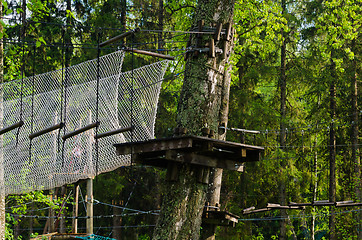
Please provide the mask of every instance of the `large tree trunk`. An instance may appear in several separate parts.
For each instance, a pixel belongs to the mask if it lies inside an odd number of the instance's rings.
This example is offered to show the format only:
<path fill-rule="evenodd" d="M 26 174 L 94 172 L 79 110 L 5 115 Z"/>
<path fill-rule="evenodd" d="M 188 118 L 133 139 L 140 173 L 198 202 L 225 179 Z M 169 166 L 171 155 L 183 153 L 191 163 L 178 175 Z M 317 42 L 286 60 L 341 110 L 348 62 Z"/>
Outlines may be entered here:
<path fill-rule="evenodd" d="M 206 53 L 197 53 L 196 51 L 188 54 L 184 82 L 178 109 L 178 127 L 187 128 L 189 134 L 200 135 L 203 128 L 207 128 L 217 133 L 218 128 L 221 124 L 220 119 L 221 113 L 228 104 L 228 99 L 221 97 L 229 92 L 229 84 L 225 84 L 225 65 L 228 60 L 231 47 L 231 42 L 229 36 L 226 41 L 222 37 L 220 41 L 215 41 L 216 46 L 226 51 L 226 55 L 218 55 L 214 58 L 210 58 Z M 206 198 L 207 186 L 197 182 L 197 168 L 186 164 L 179 167 L 179 181 L 166 183 L 166 192 L 164 197 L 160 215 L 154 234 L 154 239 L 198 239 L 200 234 L 201 218 Z M 213 27 L 218 23 L 226 24 L 232 22 L 234 4 L 234 0 L 200 0 L 196 11 L 194 22 L 195 29 L 202 19 L 206 27 Z M 205 48 L 213 36 L 201 34 L 201 35 L 191 35 L 191 46 L 201 48 Z"/>
<path fill-rule="evenodd" d="M 282 36 L 283 40 L 281 48 L 281 56 L 280 75 L 279 79 L 280 95 L 280 137 L 279 142 L 281 148 L 284 152 L 286 143 L 286 33 L 282 28 Z M 280 222 L 280 240 L 287 240 L 287 232 L 286 228 L 287 224 L 287 214 L 285 209 L 280 209 L 282 219 Z M 286 202 L 286 181 L 282 176 L 280 184 L 280 204 L 285 206 Z M 282 161 L 281 167 L 280 165 L 283 174 L 286 174 L 285 167 L 286 169 L 286 163 Z M 282 7 L 283 15 L 286 11 L 286 5 L 285 0 L 282 0 Z"/>
<path fill-rule="evenodd" d="M 164 14 L 164 7 L 163 0 L 159 0 L 159 9 L 158 22 L 159 30 L 161 30 L 158 34 L 158 50 L 162 52 L 163 48 L 163 36 L 162 29 L 163 31 Z"/>
<path fill-rule="evenodd" d="M 356 59 L 353 60 L 352 85 L 352 142 L 352 158 L 354 165 L 354 176 L 356 184 L 355 189 L 355 198 L 359 203 L 361 200 L 361 179 L 359 149 L 359 129 L 358 125 L 359 121 L 358 96 L 358 82 L 357 63 Z M 362 213 L 357 211 L 358 233 L 358 239 L 362 239 L 362 226 L 361 222 L 362 218 Z M 352 44 L 352 49 L 355 50 L 356 46 L 355 39 Z"/>
<path fill-rule="evenodd" d="M 336 79 L 335 70 L 335 65 L 332 59 L 331 68 L 330 67 L 331 72 L 330 96 L 330 116 L 332 120 L 330 125 L 329 142 L 329 159 L 330 169 L 329 184 L 330 182 L 329 191 L 329 202 L 336 202 L 336 137 L 334 120 L 336 116 L 336 98 L 335 77 Z M 330 206 L 330 211 L 329 225 L 330 233 L 330 240 L 336 239 L 335 226 L 335 222 L 336 220 L 334 206 Z"/>

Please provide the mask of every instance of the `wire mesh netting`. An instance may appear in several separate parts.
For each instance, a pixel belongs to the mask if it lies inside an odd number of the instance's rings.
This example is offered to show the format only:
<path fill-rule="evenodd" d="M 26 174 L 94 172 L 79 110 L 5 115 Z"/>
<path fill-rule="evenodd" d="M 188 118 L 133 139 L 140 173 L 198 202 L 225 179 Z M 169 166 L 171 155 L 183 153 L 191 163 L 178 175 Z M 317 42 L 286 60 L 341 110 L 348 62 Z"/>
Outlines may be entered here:
<path fill-rule="evenodd" d="M 2 95 L 3 120 L 0 126 L 5 128 L 21 120 L 25 123 L 21 128 L 13 130 L 1 135 L 0 157 L 3 157 L 4 167 L 4 183 L 0 187 L 6 194 L 16 194 L 43 189 L 49 189 L 90 177 L 130 164 L 130 156 L 116 156 L 113 144 L 131 141 L 140 141 L 153 138 L 154 134 L 154 125 L 161 82 L 168 65 L 168 61 L 162 61 L 127 72 L 122 73 L 121 68 L 124 56 L 124 51 L 118 51 L 104 56 L 99 59 L 99 82 L 97 78 L 97 59 L 92 60 L 67 68 L 6 83 L 0 85 L 0 91 Z M 97 159 L 96 142 L 94 136 L 97 129 L 93 128 L 62 141 L 63 135 L 95 122 L 97 114 L 100 124 L 97 133 L 101 133 L 133 125 L 134 131 L 98 139 L 98 161 Z M 55 125 L 62 122 L 66 125 L 62 129 L 53 131 L 29 140 L 29 135 Z M 97 94 L 100 99 L 97 110 Z M 97 92 L 97 81 L 99 85 Z"/>
<path fill-rule="evenodd" d="M 101 236 L 92 234 L 93 235 L 91 235 L 84 237 L 77 237 L 75 238 L 81 239 L 85 239 L 85 240 L 89 239 L 98 240 L 117 240 L 113 238 L 105 237 Z"/>

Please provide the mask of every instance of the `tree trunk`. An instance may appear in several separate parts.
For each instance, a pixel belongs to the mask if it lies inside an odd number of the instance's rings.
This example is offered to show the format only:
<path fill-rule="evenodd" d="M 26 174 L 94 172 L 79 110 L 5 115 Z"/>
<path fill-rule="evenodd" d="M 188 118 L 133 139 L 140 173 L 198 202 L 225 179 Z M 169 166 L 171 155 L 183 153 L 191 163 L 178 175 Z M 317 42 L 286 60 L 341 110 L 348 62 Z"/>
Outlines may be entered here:
<path fill-rule="evenodd" d="M 280 92 L 280 138 L 279 140 L 281 148 L 284 152 L 286 143 L 286 33 L 282 28 L 282 38 L 283 40 L 281 48 L 281 55 L 280 76 L 279 80 Z M 280 240 L 287 240 L 287 228 L 286 230 L 287 222 L 287 213 L 285 209 L 280 209 L 282 219 L 280 222 Z M 285 206 L 286 202 L 286 181 L 282 176 L 280 184 L 280 204 Z M 286 174 L 286 163 L 282 161 L 281 168 L 282 174 Z M 284 15 L 286 11 L 286 5 L 285 0 L 282 0 L 282 9 Z"/>
<path fill-rule="evenodd" d="M 113 219 L 113 223 L 112 238 L 119 240 L 121 239 L 121 229 L 122 217 L 120 216 L 122 212 L 120 208 L 114 206 L 113 209 L 113 215 L 114 215 Z M 114 201 L 113 204 L 116 205 L 117 205 L 117 201 Z"/>
<path fill-rule="evenodd" d="M 330 185 L 329 188 L 329 202 L 336 202 L 336 137 L 334 120 L 336 116 L 336 100 L 335 77 L 336 79 L 335 70 L 335 65 L 332 59 L 331 61 L 331 73 L 330 96 L 330 116 L 332 120 L 330 125 L 329 142 L 329 156 L 330 172 L 329 181 Z M 335 220 L 336 222 L 334 206 L 330 206 L 330 211 L 329 225 L 330 233 L 330 240 L 336 239 L 335 226 Z"/>
<path fill-rule="evenodd" d="M 317 140 L 316 139 L 315 146 L 315 150 L 314 167 L 314 180 L 313 197 L 313 201 L 316 201 L 317 199 L 318 180 L 318 153 L 316 149 L 317 144 Z M 314 240 L 315 240 L 315 221 L 316 217 L 315 216 L 316 208 L 317 207 L 313 206 L 312 224 L 311 229 L 311 239 Z"/>
<path fill-rule="evenodd" d="M 358 97 L 358 83 L 357 62 L 354 58 L 352 66 L 353 66 L 351 83 L 352 87 L 352 159 L 354 166 L 354 177 L 356 185 L 355 188 L 355 199 L 357 202 L 361 202 L 361 177 L 360 168 L 359 145 L 359 125 L 358 127 L 359 120 Z M 357 212 L 358 234 L 358 239 L 362 239 L 362 227 L 361 223 L 362 217 L 362 213 Z M 353 39 L 352 46 L 352 51 L 355 51 L 356 47 L 356 43 Z"/>
<path fill-rule="evenodd" d="M 158 34 L 158 50 L 162 52 L 163 48 L 163 36 L 162 29 L 163 31 L 164 8 L 163 0 L 159 0 L 159 11 L 158 22 L 159 30 L 161 30 Z"/>
<path fill-rule="evenodd" d="M 77 216 L 78 218 L 79 204 L 79 191 L 80 185 L 79 187 L 79 182 L 78 182 L 74 184 L 74 192 L 73 211 L 72 228 L 72 233 L 78 233 L 78 221 Z"/>
<path fill-rule="evenodd" d="M 184 83 L 178 108 L 178 126 L 189 130 L 188 134 L 201 135 L 202 128 L 207 128 L 215 132 L 217 138 L 222 137 L 226 133 L 218 134 L 218 126 L 226 122 L 220 122 L 221 117 L 225 119 L 225 109 L 228 105 L 229 80 L 225 69 L 225 65 L 228 61 L 232 44 L 232 30 L 229 36 L 222 36 L 220 41 L 216 40 L 214 45 L 224 50 L 225 54 L 218 54 L 213 58 L 209 57 L 207 53 L 191 52 L 188 55 L 185 72 Z M 198 239 L 200 234 L 201 218 L 206 198 L 207 186 L 197 182 L 197 174 L 198 168 L 186 164 L 179 167 L 179 181 L 170 183 L 166 183 L 166 192 L 164 197 L 160 215 L 154 234 L 154 239 Z M 234 4 L 234 0 L 201 0 L 198 4 L 194 22 L 194 27 L 201 26 L 201 19 L 206 27 L 213 27 L 218 23 L 225 25 L 232 22 Z M 210 43 L 213 36 L 201 34 L 191 36 L 191 46 L 198 48 L 204 48 Z M 215 173 L 221 173 L 223 171 L 216 170 Z M 215 188 L 216 193 L 221 190 Z M 199 27 L 199 31 L 202 31 L 202 27 Z M 221 182 L 215 184 L 221 186 Z M 217 174 L 219 178 L 220 179 L 221 174 Z"/>
<path fill-rule="evenodd" d="M 59 229 L 59 233 L 65 233 L 66 231 L 65 222 L 66 208 L 64 207 L 61 214 L 60 213 Z M 66 185 L 63 185 L 61 188 L 61 198 L 63 199 L 64 203 L 65 206 L 66 202 Z"/>

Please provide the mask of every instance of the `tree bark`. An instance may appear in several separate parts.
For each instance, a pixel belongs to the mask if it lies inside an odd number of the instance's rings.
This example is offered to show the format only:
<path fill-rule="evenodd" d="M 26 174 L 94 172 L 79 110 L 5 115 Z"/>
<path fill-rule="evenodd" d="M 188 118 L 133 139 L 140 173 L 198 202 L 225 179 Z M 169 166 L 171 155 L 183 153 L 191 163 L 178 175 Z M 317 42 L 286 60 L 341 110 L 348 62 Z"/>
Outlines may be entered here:
<path fill-rule="evenodd" d="M 163 0 L 159 0 L 159 11 L 158 22 L 159 30 L 161 30 L 158 34 L 158 50 L 162 52 L 163 46 L 163 35 L 162 31 L 163 29 L 164 13 L 164 7 Z"/>
<path fill-rule="evenodd" d="M 120 216 L 122 212 L 120 208 L 114 206 L 113 209 L 113 215 L 114 215 L 113 219 L 113 223 L 112 238 L 119 240 L 121 239 L 121 229 L 122 217 Z M 113 204 L 116 205 L 117 205 L 117 201 L 113 201 Z"/>
<path fill-rule="evenodd" d="M 318 180 L 318 153 L 316 148 L 317 144 L 317 139 L 315 142 L 315 149 L 314 166 L 314 180 L 313 197 L 313 201 L 316 201 L 317 199 Z M 311 229 L 311 240 L 315 240 L 315 221 L 316 217 L 315 216 L 316 208 L 317 207 L 313 206 L 312 224 Z"/>
<path fill-rule="evenodd" d="M 61 214 L 60 213 L 59 229 L 59 233 L 64 233 L 66 232 L 65 221 L 65 217 L 66 213 L 65 206 L 64 208 Z M 63 185 L 61 188 L 61 197 L 63 200 L 64 202 L 66 199 L 66 185 Z M 66 204 L 65 201 L 64 204 Z"/>
<path fill-rule="evenodd" d="M 280 146 L 283 151 L 285 150 L 286 140 L 286 89 L 286 34 L 283 28 L 282 31 L 282 38 L 281 55 L 280 75 L 279 79 L 280 93 L 280 138 L 279 140 Z M 287 228 L 286 230 L 287 222 L 287 213 L 285 209 L 280 209 L 282 219 L 280 222 L 280 240 L 287 240 Z M 284 178 L 282 176 L 280 184 L 280 204 L 285 206 L 286 202 L 286 183 Z M 286 174 L 286 163 L 282 161 L 281 168 L 282 174 Z M 285 0 L 282 0 L 282 13 L 285 14 L 286 10 L 286 4 Z"/>
<path fill-rule="evenodd" d="M 361 171 L 360 167 L 359 146 L 359 125 L 358 127 L 359 120 L 358 97 L 358 81 L 357 62 L 355 58 L 352 65 L 353 67 L 351 83 L 352 85 L 352 159 L 354 166 L 354 177 L 356 185 L 355 188 L 355 199 L 357 202 L 361 202 Z M 362 227 L 361 223 L 362 217 L 362 213 L 357 212 L 358 234 L 358 239 L 362 239 Z M 356 48 L 356 44 L 355 39 L 352 44 L 352 49 L 355 50 Z"/>
<path fill-rule="evenodd" d="M 221 124 L 220 119 L 222 109 L 228 106 L 228 94 L 224 99 L 223 95 L 229 91 L 229 84 L 226 84 L 228 89 L 224 89 L 225 79 L 225 65 L 228 61 L 232 44 L 229 37 L 226 39 L 223 38 L 219 41 L 215 41 L 215 45 L 225 50 L 225 55 L 218 55 L 214 58 L 210 58 L 207 53 L 189 52 L 186 64 L 184 83 L 178 108 L 178 126 L 189 130 L 187 134 L 201 135 L 202 128 L 207 128 L 215 132 L 218 138 L 224 134 L 218 135 L 218 128 Z M 198 168 L 186 164 L 179 167 L 179 181 L 170 183 L 166 183 L 166 189 L 159 219 L 156 226 L 153 239 L 199 239 L 202 214 L 206 198 L 207 186 L 197 182 L 197 174 Z M 203 20 L 205 27 L 213 27 L 218 23 L 226 24 L 232 22 L 234 4 L 234 0 L 200 0 L 198 4 L 194 19 L 194 29 Z M 191 47 L 196 48 L 205 48 L 209 43 L 212 36 L 200 34 L 191 36 Z"/>
<path fill-rule="evenodd" d="M 336 98 L 335 77 L 336 79 L 335 70 L 335 63 L 331 59 L 331 73 L 330 96 L 330 116 L 332 120 L 330 125 L 329 140 L 329 159 L 330 169 L 329 184 L 330 182 L 329 191 L 329 202 L 336 202 L 336 137 L 334 120 L 336 116 Z M 336 239 L 335 226 L 335 220 L 336 222 L 334 206 L 330 206 L 330 211 L 329 225 L 330 233 L 330 240 Z"/>

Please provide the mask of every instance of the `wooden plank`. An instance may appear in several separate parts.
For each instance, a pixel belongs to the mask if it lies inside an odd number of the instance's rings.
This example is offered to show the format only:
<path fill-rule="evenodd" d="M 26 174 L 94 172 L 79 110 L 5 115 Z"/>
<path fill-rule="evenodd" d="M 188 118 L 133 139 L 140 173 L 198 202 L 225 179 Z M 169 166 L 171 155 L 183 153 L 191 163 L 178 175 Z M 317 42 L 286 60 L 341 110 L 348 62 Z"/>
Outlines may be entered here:
<path fill-rule="evenodd" d="M 171 149 L 178 149 L 191 148 L 192 146 L 192 139 L 184 138 L 177 138 L 172 141 L 148 141 L 140 143 L 141 142 L 130 144 L 131 143 L 125 144 L 115 144 L 114 146 L 116 147 L 118 156 L 119 155 L 124 155 L 134 153 L 141 153 L 152 152 L 163 151 Z"/>
<path fill-rule="evenodd" d="M 321 200 L 317 201 L 314 201 L 312 202 L 313 206 L 331 206 L 336 204 L 333 202 L 329 202 L 329 200 Z"/>
<path fill-rule="evenodd" d="M 291 206 L 298 206 L 296 207 L 301 206 L 299 207 L 308 206 L 312 206 L 312 203 L 301 203 L 289 202 L 288 205 Z"/>
<path fill-rule="evenodd" d="M 244 215 L 255 213 L 266 212 L 266 211 L 270 211 L 272 209 L 266 208 L 261 208 L 263 209 L 258 209 L 250 211 L 243 212 Z"/>

